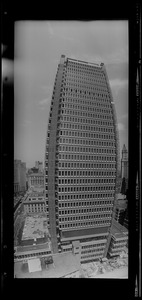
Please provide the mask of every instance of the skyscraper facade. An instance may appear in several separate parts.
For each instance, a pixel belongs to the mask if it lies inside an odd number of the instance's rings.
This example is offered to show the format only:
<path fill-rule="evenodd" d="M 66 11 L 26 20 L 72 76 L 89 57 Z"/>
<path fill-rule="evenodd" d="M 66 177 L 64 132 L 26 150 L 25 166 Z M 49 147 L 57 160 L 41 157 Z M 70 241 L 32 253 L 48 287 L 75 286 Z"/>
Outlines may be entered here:
<path fill-rule="evenodd" d="M 14 193 L 23 192 L 21 191 L 26 191 L 26 163 L 22 162 L 20 161 L 22 160 L 14 160 Z"/>
<path fill-rule="evenodd" d="M 49 118 L 46 141 L 45 160 L 45 184 L 47 215 L 52 245 L 53 253 L 68 251 L 72 251 L 77 254 L 81 262 L 85 262 L 106 256 L 110 241 L 109 232 L 114 213 L 115 197 L 118 187 L 118 177 L 120 173 L 119 160 L 119 147 L 117 125 L 114 104 L 105 67 L 103 63 L 99 64 L 90 63 L 65 57 L 66 56 L 62 55 L 58 67 L 54 85 Z"/>

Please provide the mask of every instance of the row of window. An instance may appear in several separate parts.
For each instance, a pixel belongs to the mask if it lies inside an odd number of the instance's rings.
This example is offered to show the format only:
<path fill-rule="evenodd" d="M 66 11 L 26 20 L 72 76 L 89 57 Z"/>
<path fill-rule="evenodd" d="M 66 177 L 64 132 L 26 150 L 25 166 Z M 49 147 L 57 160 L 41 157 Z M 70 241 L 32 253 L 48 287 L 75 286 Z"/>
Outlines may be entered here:
<path fill-rule="evenodd" d="M 63 252 L 71 251 L 72 250 L 72 246 L 71 248 L 62 249 L 62 253 Z"/>
<path fill-rule="evenodd" d="M 101 93 L 103 89 L 104 90 L 107 92 L 107 83 L 101 82 L 98 80 L 94 81 L 96 82 L 91 82 L 90 80 L 89 84 L 83 80 L 79 80 L 78 85 L 77 82 L 75 84 L 73 80 L 70 80 L 65 76 L 63 79 L 65 86 L 69 87 L 68 88 L 68 90 L 67 90 L 63 88 L 63 92 L 64 91 L 67 93 L 71 92 L 80 93 L 80 94 L 84 93 L 84 95 L 90 94 L 88 95 L 93 95 L 93 93 L 87 91 L 93 90 L 94 92 L 96 89 L 96 87 L 100 88 L 101 86 L 101 91 L 100 91 Z M 98 96 L 102 97 L 105 95 L 100 93 Z"/>
<path fill-rule="evenodd" d="M 89 209 L 89 208 L 87 209 L 83 209 L 81 214 L 83 214 L 83 215 L 76 216 L 78 215 L 76 214 L 80 214 L 79 210 L 78 209 L 74 210 L 75 209 L 68 210 L 68 214 L 66 210 L 63 210 L 59 211 L 59 217 L 61 217 L 65 215 L 69 215 L 74 214 L 76 215 L 75 219 L 72 219 L 75 217 L 67 217 L 67 220 L 65 217 L 65 221 L 79 220 L 83 220 L 84 218 L 88 219 L 89 217 L 91 219 L 96 218 L 94 219 L 103 218 L 107 218 L 111 217 L 112 211 L 111 212 L 106 214 L 106 212 L 104 215 L 104 212 L 100 212 L 100 209 L 99 211 L 99 215 L 98 212 L 93 211 L 93 209 Z M 61 220 L 59 219 L 61 222 L 62 219 L 63 222 L 63 218 L 61 218 Z M 84 214 L 87 214 L 86 217 Z M 88 214 L 89 212 L 89 216 Z"/>
<path fill-rule="evenodd" d="M 89 184 L 95 183 L 96 184 L 100 183 L 99 184 L 109 183 L 113 184 L 111 183 L 115 183 L 115 179 L 102 179 L 90 178 L 92 179 L 88 178 L 81 178 L 67 179 L 63 178 L 65 179 L 59 179 L 58 182 L 60 184 L 80 184 L 84 183 Z M 48 182 L 47 180 L 46 182 Z"/>
<path fill-rule="evenodd" d="M 121 241 L 115 241 L 117 240 L 114 241 L 113 239 L 112 244 L 113 245 L 124 243 L 126 242 L 126 238 L 124 239 L 119 240 Z"/>
<path fill-rule="evenodd" d="M 94 252 L 92 253 L 99 252 L 100 252 L 104 250 L 104 247 L 102 247 L 98 249 L 85 250 L 80 253 L 83 254 L 91 253 Z"/>
<path fill-rule="evenodd" d="M 98 127 L 99 126 L 95 127 L 87 126 L 79 124 L 65 123 L 61 123 L 60 126 L 60 128 L 70 129 L 68 128 L 75 130 L 75 129 L 80 131 L 81 129 L 81 131 L 84 130 L 83 133 L 83 134 L 86 133 L 86 130 L 90 132 L 88 132 L 89 135 L 88 136 L 92 138 L 94 138 L 94 133 L 91 133 L 90 130 L 92 131 L 93 130 L 97 135 L 97 132 L 101 132 L 100 131 L 108 133 L 114 133 L 114 128 Z M 91 129 L 92 128 L 94 129 Z"/>
<path fill-rule="evenodd" d="M 78 209 L 73 210 L 75 209 L 73 209 L 69 210 L 71 209 L 67 210 L 59 210 L 59 215 L 75 214 L 76 214 L 80 213 L 78 214 L 90 213 L 94 213 L 98 212 L 102 214 L 102 217 L 104 212 L 108 212 L 112 213 L 112 207 L 105 207 L 107 208 L 101 207 L 90 207 L 92 208 Z M 106 216 L 108 216 L 107 213 Z M 76 207 L 78 207 L 77 205 Z"/>
<path fill-rule="evenodd" d="M 77 171 L 59 171 L 59 174 L 57 175 L 62 176 L 87 176 L 85 177 L 92 176 L 98 176 L 102 177 L 109 176 L 109 177 L 116 176 L 116 172 L 114 171 L 93 171 L 89 172 L 91 171 L 85 171 L 79 170 Z M 48 175 L 48 171 L 46 171 L 46 175 Z"/>
<path fill-rule="evenodd" d="M 100 85 L 95 84 L 97 85 L 92 85 L 92 88 L 91 86 L 81 85 L 80 86 L 78 89 L 73 89 L 73 87 L 68 91 L 67 92 L 64 88 L 63 92 L 62 90 L 60 91 L 64 93 L 62 93 L 61 96 L 66 97 L 74 97 L 83 98 L 87 100 L 94 99 L 95 96 L 98 99 L 103 99 L 103 97 L 108 103 L 108 99 L 104 98 L 106 95 L 108 91 L 106 86 Z M 54 96 L 54 91 L 53 94 Z"/>
<path fill-rule="evenodd" d="M 32 206 L 37 207 L 44 207 L 45 204 L 43 203 L 24 203 L 24 206 L 28 207 L 26 206 L 30 207 L 34 207 Z"/>
<path fill-rule="evenodd" d="M 104 74 L 102 70 L 98 65 L 98 67 L 94 65 L 88 65 L 87 63 L 77 62 L 72 62 L 68 60 L 68 63 L 65 68 L 66 72 L 73 71 L 75 71 L 75 73 L 80 72 L 84 74 L 88 74 L 87 73 L 88 71 L 90 75 L 91 73 L 96 76 L 104 77 Z"/>
<path fill-rule="evenodd" d="M 59 143 L 69 144 L 67 143 L 71 144 L 90 145 L 101 145 L 102 147 L 107 146 L 111 147 L 115 147 L 115 144 L 117 143 L 110 141 L 104 141 L 103 139 L 101 142 L 99 138 L 98 141 L 96 140 L 76 139 L 72 138 L 74 139 L 68 138 L 61 138 L 60 136 Z"/>
<path fill-rule="evenodd" d="M 73 228 L 88 227 L 93 227 L 97 225 L 98 226 L 109 226 L 111 222 L 111 220 L 106 220 L 106 219 L 104 220 L 88 221 L 89 222 L 85 221 L 76 223 L 70 222 L 72 223 L 67 223 L 59 224 L 59 226 L 61 229 L 66 228 L 66 229 L 69 228 Z"/>
<path fill-rule="evenodd" d="M 68 199 L 66 198 L 71 199 L 77 199 L 73 202 L 63 202 L 65 201 L 61 202 L 59 201 L 59 208 L 62 207 L 83 206 L 95 206 L 95 207 L 97 206 L 112 205 L 114 201 L 114 199 L 110 200 L 110 196 L 108 200 L 104 201 L 100 200 L 102 201 L 100 201 L 95 200 L 94 202 L 94 199 L 96 195 L 92 194 L 84 195 L 84 194 L 82 195 L 68 195 L 70 196 L 72 197 L 70 198 L 67 197 L 69 196 L 67 195 L 63 195 L 59 196 L 59 200 L 63 200 Z M 89 201 L 89 200 L 87 202 L 87 196 L 88 198 L 89 199 L 93 198 L 93 201 Z M 76 200 L 79 199 L 86 199 L 82 201 L 83 202 Z M 64 196 L 68 196 L 66 197 Z"/>
<path fill-rule="evenodd" d="M 105 102 L 104 104 L 99 102 L 99 103 L 96 101 L 95 100 L 89 103 L 84 103 L 84 104 L 81 102 L 77 104 L 73 104 L 67 101 L 67 98 L 66 101 L 62 101 L 61 107 L 67 108 L 70 109 L 80 110 L 85 111 L 83 110 L 88 111 L 99 111 L 103 109 L 105 109 L 106 112 L 111 112 L 111 107 L 110 103 L 106 104 Z M 96 107 L 100 107 L 100 109 L 98 108 Z"/>
<path fill-rule="evenodd" d="M 87 108 L 88 105 L 95 106 L 100 106 L 104 105 L 102 106 L 109 105 L 110 107 L 110 99 L 108 94 L 109 93 L 105 91 L 107 90 L 103 91 L 103 93 L 104 97 L 100 98 L 99 99 L 98 92 L 96 93 L 90 93 L 93 94 L 89 97 L 84 97 L 86 96 L 82 95 L 79 97 L 68 97 L 67 93 L 66 96 L 62 98 L 62 102 L 71 103 L 76 103 L 86 105 Z M 92 96 L 94 97 L 91 97 Z"/>
<path fill-rule="evenodd" d="M 60 145 L 59 147 L 59 151 L 65 151 L 80 152 L 78 153 L 85 152 L 89 152 L 99 154 L 101 153 L 106 155 L 105 156 L 107 159 L 108 155 L 107 154 L 112 155 L 110 156 L 108 156 L 113 158 L 112 160 L 114 160 L 115 157 L 113 157 L 112 154 L 115 154 L 115 150 L 111 148 L 103 148 L 89 147 L 85 147 L 77 146 L 79 147 L 73 146 L 68 146 Z M 100 157 L 96 156 L 96 159 L 100 159 Z"/>
<path fill-rule="evenodd" d="M 27 207 L 26 206 L 25 211 L 30 213 L 31 212 L 45 212 L 45 208 L 31 208 Z"/>
<path fill-rule="evenodd" d="M 81 66 L 81 69 L 79 64 L 78 66 L 74 67 L 73 65 L 71 69 L 71 66 L 67 66 L 64 70 L 65 74 L 66 77 L 77 78 L 75 77 L 79 78 L 78 77 L 82 79 L 85 78 L 97 78 L 101 80 L 105 79 L 104 73 L 102 72 L 103 71 L 99 72 L 94 69 L 90 70 L 91 69 L 84 69 L 83 67 L 83 70 Z M 94 76 L 89 76 L 92 75 Z"/>
<path fill-rule="evenodd" d="M 105 103 L 101 101 L 99 101 L 99 102 L 94 99 L 93 101 L 89 101 L 86 103 L 87 102 L 81 99 L 74 99 L 74 100 L 74 101 L 70 101 L 68 100 L 72 100 L 72 99 L 64 98 L 62 101 L 61 107 L 77 109 L 80 110 L 80 109 L 82 110 L 95 111 L 96 109 L 96 107 L 111 108 L 111 106 L 110 102 L 106 103 Z M 77 100 L 79 101 L 75 101 L 76 100 Z"/>
<path fill-rule="evenodd" d="M 105 246 L 107 244 L 105 243 L 98 243 L 100 244 L 87 245 L 82 246 L 82 249 L 90 248 L 88 249 L 93 248 L 94 248 L 102 246 Z"/>
<path fill-rule="evenodd" d="M 96 115 L 97 114 L 93 114 L 89 112 L 87 112 L 85 111 L 87 110 L 85 106 L 83 110 L 82 106 L 81 108 L 78 109 L 80 110 L 72 110 L 71 108 L 69 109 L 64 108 L 64 105 L 62 105 L 62 109 L 64 114 L 74 115 L 81 116 L 85 116 L 90 118 L 94 118 Z M 99 108 L 94 108 L 96 107 L 92 108 L 92 111 L 96 113 L 100 113 L 107 114 L 111 115 L 112 114 L 112 110 L 111 109 L 101 108 L 103 107 Z M 84 110 L 85 112 L 82 111 Z"/>
<path fill-rule="evenodd" d="M 83 221 L 90 219 L 88 220 L 93 220 L 94 224 L 99 224 L 97 223 L 99 219 L 101 220 L 105 219 L 103 220 L 106 221 L 106 219 L 111 219 L 111 214 L 101 214 L 97 215 L 99 214 L 95 215 L 94 214 L 90 215 L 87 215 L 89 214 L 85 215 L 77 216 L 75 211 L 75 216 L 71 217 L 73 216 L 64 217 L 66 218 L 62 217 L 59 217 L 59 222 L 70 222 L 74 220 L 74 221 L 77 220 L 75 221 L 81 220 L 85 220 Z"/>
<path fill-rule="evenodd" d="M 91 85 L 89 84 L 94 84 L 98 83 L 106 85 L 106 81 L 105 78 L 99 77 L 99 78 L 96 76 L 89 76 L 91 75 L 87 76 L 85 73 L 82 77 L 80 74 L 73 75 L 75 74 L 70 74 L 68 73 L 65 77 L 66 82 L 73 83 L 74 86 L 80 86 L 81 83 L 87 84 Z"/>
<path fill-rule="evenodd" d="M 61 164 L 61 161 L 58 165 L 59 168 L 70 168 L 70 167 L 75 169 L 78 168 L 83 168 L 88 169 L 88 172 L 91 172 L 89 169 L 116 169 L 116 164 L 114 163 L 110 164 L 105 162 L 100 164 L 96 163 L 98 164 L 85 163 L 77 162 L 79 163 L 62 162 Z M 59 154 L 59 159 L 64 159 L 64 155 L 60 156 Z M 80 160 L 79 157 L 77 160 L 81 161 Z M 48 163 L 46 163 L 46 166 L 48 166 Z M 84 159 L 85 161 L 87 160 L 85 159 Z M 90 175 L 89 173 L 87 174 Z"/>
<path fill-rule="evenodd" d="M 64 153 L 63 151 L 61 155 L 61 151 L 60 153 L 57 157 L 60 159 L 79 160 L 83 160 L 87 161 L 85 160 L 102 161 L 106 162 L 109 161 L 114 161 L 115 159 L 115 157 L 103 155 L 98 156 L 97 154 L 97 157 L 94 153 L 94 155 L 86 154 L 87 155 L 80 153 L 78 154 L 74 153 L 76 154 Z M 107 167 L 107 166 L 108 165 L 104 166 Z"/>
<path fill-rule="evenodd" d="M 112 113 L 110 113 L 108 114 L 103 112 L 102 109 L 98 109 L 98 112 L 94 113 L 93 114 L 85 112 L 77 111 L 62 109 L 61 111 L 63 115 L 68 115 L 72 116 L 71 115 L 75 116 L 86 117 L 86 119 L 82 118 L 80 118 L 79 122 L 82 123 L 90 123 L 90 119 L 88 118 L 92 118 L 94 120 L 96 118 L 109 120 L 113 120 L 112 115 Z"/>
<path fill-rule="evenodd" d="M 60 120 L 67 121 L 71 122 L 71 123 L 75 122 L 76 123 L 93 124 L 98 125 L 111 126 L 115 125 L 113 123 L 113 120 L 109 121 L 111 120 L 107 121 L 109 120 L 106 121 L 104 117 L 103 119 L 103 115 L 99 114 L 101 115 L 97 114 L 94 119 L 85 119 L 69 116 L 60 116 Z"/>
<path fill-rule="evenodd" d="M 106 140 L 110 139 L 115 140 L 115 135 L 113 134 L 103 134 L 105 133 L 101 134 L 97 133 L 92 134 L 92 135 L 91 137 L 91 133 L 79 131 L 72 131 L 64 130 L 60 130 L 59 133 L 60 135 L 65 136 L 70 136 L 70 137 L 74 136 L 83 138 L 102 139 L 106 139 Z M 91 127 L 91 131 L 94 131 L 94 129 L 95 128 Z M 92 144 L 93 146 L 93 143 Z"/>
<path fill-rule="evenodd" d="M 120 249 L 121 249 L 125 246 L 126 242 L 125 240 L 125 243 L 124 243 L 121 245 L 116 246 L 114 247 L 109 248 L 113 251 Z"/>
<path fill-rule="evenodd" d="M 63 76 L 62 81 L 64 84 L 61 85 L 62 89 L 60 90 L 66 93 L 70 92 L 71 90 L 71 89 L 79 93 L 79 91 L 81 96 L 84 95 L 87 97 L 88 95 L 101 97 L 101 96 L 109 93 L 107 82 L 104 84 L 105 83 L 100 83 L 96 82 L 95 84 L 91 82 L 90 82 L 89 86 L 87 82 L 85 85 L 85 82 L 81 80 L 81 82 L 82 83 L 78 84 L 78 88 L 72 89 L 75 87 L 74 82 L 68 80 L 67 76 Z M 66 91 L 65 87 L 69 87 L 68 91 Z M 91 93 L 84 93 L 83 95 L 83 92 L 87 92 L 88 91 Z M 89 91 L 92 90 L 91 92 Z M 102 93 L 104 94 L 101 94 Z"/>
<path fill-rule="evenodd" d="M 88 169 L 88 173 L 87 176 L 91 176 L 92 172 L 90 171 L 95 169 L 97 171 L 94 171 L 94 177 L 96 173 L 96 177 L 97 175 L 98 168 L 99 169 L 103 170 L 104 168 L 105 170 L 112 169 L 110 170 L 116 169 L 116 164 L 105 164 L 104 162 L 104 164 L 82 163 L 81 162 L 75 163 L 65 162 L 67 163 L 61 162 L 63 163 L 59 162 L 61 163 L 56 164 L 56 169 L 57 167 L 61 169 L 64 168 L 62 169 L 66 168 L 64 169 L 68 168 L 79 169 Z M 46 161 L 46 167 L 48 167 L 48 163 Z M 78 171 L 76 174 L 78 174 L 79 175 Z M 80 174 L 81 177 L 81 172 Z"/>
<path fill-rule="evenodd" d="M 91 192 L 96 191 L 104 191 L 108 190 L 111 191 L 115 191 L 115 187 L 113 186 L 102 187 L 98 186 L 73 186 L 63 187 L 65 186 L 61 187 L 60 186 L 58 187 L 57 185 L 56 190 L 58 190 L 59 194 L 61 191 L 62 193 L 67 192 L 81 192 L 86 191 L 90 192 L 93 191 Z"/>
<path fill-rule="evenodd" d="M 86 260 L 86 257 L 87 258 L 92 258 L 92 259 L 96 257 L 98 257 L 99 258 L 103 256 L 101 254 L 103 253 L 97 253 L 99 254 L 95 254 L 85 255 L 81 256 L 81 260 L 82 259 L 85 259 L 85 260 L 83 260 L 84 264 L 86 262 L 88 262 L 91 260 Z"/>

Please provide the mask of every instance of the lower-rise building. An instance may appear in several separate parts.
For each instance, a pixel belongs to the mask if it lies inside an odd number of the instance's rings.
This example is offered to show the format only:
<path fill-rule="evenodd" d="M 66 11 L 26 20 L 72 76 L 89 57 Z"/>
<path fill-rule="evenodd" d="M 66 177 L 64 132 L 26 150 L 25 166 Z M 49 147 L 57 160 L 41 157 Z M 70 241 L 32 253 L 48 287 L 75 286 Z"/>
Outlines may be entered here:
<path fill-rule="evenodd" d="M 27 178 L 28 182 L 28 188 L 35 187 L 44 187 L 44 174 L 42 173 L 31 173 L 33 174 L 28 174 Z"/>
<path fill-rule="evenodd" d="M 89 229 L 84 229 L 84 230 L 83 234 L 81 230 L 77 230 L 76 232 L 73 231 L 69 233 L 68 232 L 64 232 L 61 237 L 61 248 L 60 252 L 68 252 L 72 251 L 73 254 L 77 256 L 78 262 L 83 263 L 89 262 L 101 259 L 105 256 L 106 246 L 107 241 L 109 237 L 109 232 L 106 233 L 105 230 L 103 233 L 102 229 L 98 230 L 98 232 L 94 237 L 94 229 L 96 233 L 96 230 L 93 228 Z"/>
<path fill-rule="evenodd" d="M 128 231 L 125 227 L 120 224 L 115 220 L 113 220 L 111 229 L 110 234 L 111 240 L 110 238 L 110 243 L 108 251 L 108 257 L 112 257 L 119 256 L 124 249 L 127 244 L 128 240 Z"/>
<path fill-rule="evenodd" d="M 27 213 L 44 213 L 46 210 L 46 206 L 44 193 L 37 192 L 33 192 L 32 194 L 31 192 L 23 203 L 24 207 L 24 212 Z"/>

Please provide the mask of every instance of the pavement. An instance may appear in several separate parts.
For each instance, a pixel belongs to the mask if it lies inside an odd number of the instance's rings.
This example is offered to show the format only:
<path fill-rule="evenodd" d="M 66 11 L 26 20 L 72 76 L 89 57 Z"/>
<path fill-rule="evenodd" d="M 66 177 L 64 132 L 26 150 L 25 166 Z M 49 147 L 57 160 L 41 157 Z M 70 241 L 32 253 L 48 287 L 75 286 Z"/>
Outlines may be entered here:
<path fill-rule="evenodd" d="M 103 274 L 93 274 L 89 277 L 92 278 L 115 278 L 119 279 L 123 278 L 128 279 L 128 266 L 127 268 L 126 266 L 121 268 L 117 269 L 112 270 L 114 271 L 107 272 Z"/>

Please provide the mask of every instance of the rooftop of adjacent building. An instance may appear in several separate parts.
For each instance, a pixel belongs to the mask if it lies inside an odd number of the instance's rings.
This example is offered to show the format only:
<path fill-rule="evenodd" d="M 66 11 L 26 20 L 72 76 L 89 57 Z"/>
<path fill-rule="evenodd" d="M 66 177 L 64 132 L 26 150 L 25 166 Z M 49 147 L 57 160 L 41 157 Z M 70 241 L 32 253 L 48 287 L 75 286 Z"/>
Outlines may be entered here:
<path fill-rule="evenodd" d="M 27 176 L 30 177 L 44 177 L 44 173 L 42 172 L 40 172 L 36 171 L 38 172 L 33 173 L 35 172 L 31 173 L 28 173 Z"/>
<path fill-rule="evenodd" d="M 45 237 L 45 235 L 49 235 L 49 232 L 47 226 L 47 220 L 46 216 L 36 215 L 32 215 L 34 216 L 28 216 L 26 217 L 23 231 L 22 236 L 22 240 L 34 239 L 34 240 Z"/>
<path fill-rule="evenodd" d="M 25 263 L 25 268 L 22 262 L 16 262 L 14 266 L 14 274 L 15 274 L 17 278 L 41 278 L 39 277 L 46 278 L 57 278 L 62 277 L 68 274 L 70 274 L 80 269 L 80 266 L 78 261 L 76 257 L 72 252 L 67 252 L 69 253 L 58 253 L 53 255 L 53 264 L 48 264 L 47 269 L 44 262 L 44 258 L 36 260 L 33 259 L 33 264 L 35 264 L 35 271 L 31 272 L 29 272 L 29 264 L 28 260 L 26 265 Z M 36 267 L 37 265 L 37 269 L 36 271 Z M 39 267 L 40 264 L 40 269 Z"/>
<path fill-rule="evenodd" d="M 95 227 L 97 228 L 82 229 L 66 231 L 62 231 L 62 234 L 61 239 L 67 239 L 65 240 L 72 238 L 76 239 L 80 238 L 91 237 L 95 235 L 101 235 L 106 234 L 107 236 L 108 232 L 108 228 L 110 227 L 98 227 L 100 228 Z"/>
<path fill-rule="evenodd" d="M 114 236 L 116 238 L 120 238 L 124 237 L 128 235 L 128 231 L 127 228 L 126 228 L 119 223 L 114 219 L 113 218 L 111 230 L 110 231 L 113 237 Z"/>
<path fill-rule="evenodd" d="M 29 192 L 27 201 L 31 196 L 31 198 L 34 197 L 44 197 L 45 195 L 44 189 L 41 190 L 37 191 L 39 190 L 35 191 L 30 190 L 32 191 L 30 192 Z"/>

